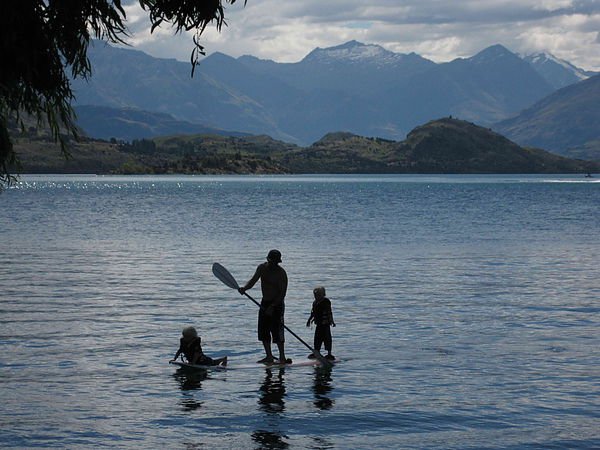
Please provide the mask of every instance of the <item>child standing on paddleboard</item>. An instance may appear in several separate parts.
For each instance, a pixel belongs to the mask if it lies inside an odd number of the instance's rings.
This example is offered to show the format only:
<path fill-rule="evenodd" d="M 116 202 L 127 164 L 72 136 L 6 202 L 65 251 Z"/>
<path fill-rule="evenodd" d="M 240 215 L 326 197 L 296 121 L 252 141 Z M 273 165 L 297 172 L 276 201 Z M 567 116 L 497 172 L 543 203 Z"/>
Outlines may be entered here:
<path fill-rule="evenodd" d="M 180 346 L 172 360 L 173 362 L 182 354 L 187 358 L 188 363 L 196 365 L 214 366 L 218 365 L 225 366 L 227 363 L 227 357 L 215 359 L 208 357 L 203 353 L 201 345 L 201 338 L 199 337 L 195 328 L 190 326 L 183 329 L 180 341 Z"/>
<path fill-rule="evenodd" d="M 310 327 L 311 323 L 315 323 L 316 327 L 314 337 L 314 349 L 319 352 L 323 343 L 328 354 L 324 357 L 330 360 L 336 360 L 332 353 L 332 343 L 331 326 L 336 327 L 333 317 L 331 302 L 326 296 L 326 292 L 324 287 L 320 286 L 313 290 L 315 300 L 312 305 L 312 309 L 308 320 L 305 326 Z M 308 358 L 315 358 L 315 355 L 311 353 Z"/>

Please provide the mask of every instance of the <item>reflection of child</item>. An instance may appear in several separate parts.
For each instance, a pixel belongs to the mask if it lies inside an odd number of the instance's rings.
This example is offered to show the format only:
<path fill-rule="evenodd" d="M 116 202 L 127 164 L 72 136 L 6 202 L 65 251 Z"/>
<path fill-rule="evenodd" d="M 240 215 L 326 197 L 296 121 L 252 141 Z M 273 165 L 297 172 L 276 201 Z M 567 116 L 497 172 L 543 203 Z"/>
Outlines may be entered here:
<path fill-rule="evenodd" d="M 225 366 L 227 363 L 227 357 L 217 359 L 213 359 L 205 355 L 204 354 L 201 347 L 201 338 L 199 337 L 195 328 L 190 326 L 183 329 L 182 333 L 182 337 L 180 340 L 180 346 L 172 360 L 175 361 L 182 353 L 190 364 L 213 366 L 220 365 Z"/>
<path fill-rule="evenodd" d="M 319 352 L 323 343 L 328 353 L 325 358 L 332 360 L 336 359 L 332 354 L 332 339 L 330 326 L 336 327 L 336 325 L 333 319 L 333 315 L 330 301 L 326 296 L 325 288 L 321 286 L 314 288 L 313 292 L 315 299 L 312 305 L 311 314 L 305 326 L 309 327 L 312 321 L 316 326 L 314 338 L 314 347 Z M 309 354 L 309 358 L 315 358 L 315 354 Z"/>

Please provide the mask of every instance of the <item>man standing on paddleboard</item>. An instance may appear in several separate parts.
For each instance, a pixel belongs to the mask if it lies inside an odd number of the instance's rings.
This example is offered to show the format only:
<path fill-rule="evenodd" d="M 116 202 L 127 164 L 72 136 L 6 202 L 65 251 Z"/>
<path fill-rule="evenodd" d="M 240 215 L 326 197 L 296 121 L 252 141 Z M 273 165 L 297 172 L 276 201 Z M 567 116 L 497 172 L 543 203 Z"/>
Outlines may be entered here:
<path fill-rule="evenodd" d="M 288 281 L 286 272 L 279 264 L 281 260 L 281 251 L 273 249 L 269 251 L 266 262 L 259 265 L 253 277 L 244 286 L 239 288 L 239 292 L 243 295 L 245 291 L 251 289 L 260 278 L 261 282 L 262 298 L 258 318 L 258 338 L 263 344 L 267 356 L 257 362 L 268 364 L 275 362 L 271 348 L 271 342 L 276 343 L 279 350 L 279 363 L 291 363 L 291 360 L 286 360 L 284 345 L 284 302 Z"/>

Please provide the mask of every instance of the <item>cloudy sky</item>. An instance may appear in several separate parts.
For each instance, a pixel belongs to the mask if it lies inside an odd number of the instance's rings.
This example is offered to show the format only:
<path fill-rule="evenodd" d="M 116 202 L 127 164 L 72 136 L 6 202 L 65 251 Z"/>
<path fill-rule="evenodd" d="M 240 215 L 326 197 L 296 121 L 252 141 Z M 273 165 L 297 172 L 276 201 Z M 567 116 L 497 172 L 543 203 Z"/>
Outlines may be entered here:
<path fill-rule="evenodd" d="M 402 53 L 414 52 L 438 62 L 471 56 L 487 46 L 499 43 L 515 52 L 523 54 L 546 51 L 588 70 L 600 70 L 600 0 L 326 0 L 249 0 L 244 8 L 243 0 L 239 0 L 233 5 L 228 5 L 226 12 L 228 26 L 218 33 L 213 29 L 207 30 L 202 38 L 208 54 L 217 51 L 236 57 L 247 54 L 280 62 L 297 62 L 314 48 L 335 46 L 353 39 L 366 43 L 378 44 L 389 50 Z M 133 0 L 126 9 L 131 33 L 129 44 L 154 56 L 189 60 L 192 44 L 190 35 L 174 36 L 170 28 L 156 30 L 151 36 L 145 14 Z"/>

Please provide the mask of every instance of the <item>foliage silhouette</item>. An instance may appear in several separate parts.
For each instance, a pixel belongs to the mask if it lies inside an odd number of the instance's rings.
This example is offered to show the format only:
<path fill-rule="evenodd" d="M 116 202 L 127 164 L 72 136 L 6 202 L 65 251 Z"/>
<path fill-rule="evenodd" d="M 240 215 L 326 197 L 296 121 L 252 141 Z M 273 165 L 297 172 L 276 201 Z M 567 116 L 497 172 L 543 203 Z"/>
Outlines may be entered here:
<path fill-rule="evenodd" d="M 128 34 L 125 11 L 121 0 L 1 0 L 0 5 L 0 58 L 3 67 L 0 73 L 0 182 L 10 182 L 13 178 L 10 173 L 10 168 L 18 165 L 18 158 L 14 151 L 8 128 L 26 129 L 24 118 L 34 118 L 39 126 L 48 126 L 54 140 L 60 142 L 64 155 L 68 157 L 67 137 L 79 137 L 71 102 L 74 97 L 68 74 L 75 78 L 89 78 L 93 70 L 87 55 L 89 43 L 92 38 L 124 44 Z M 237 0 L 138 0 L 141 7 L 148 13 L 151 24 L 151 32 L 161 25 L 171 25 L 177 34 L 186 31 L 194 31 L 191 57 L 192 77 L 200 55 L 205 53 L 200 41 L 201 35 L 209 24 L 214 23 L 218 32 L 225 25 L 224 4 L 233 4 Z"/>

